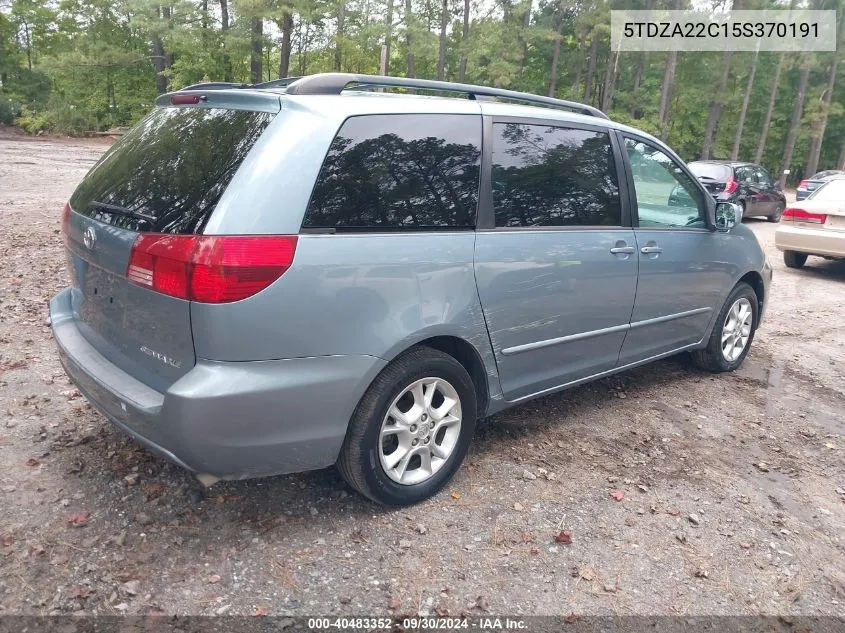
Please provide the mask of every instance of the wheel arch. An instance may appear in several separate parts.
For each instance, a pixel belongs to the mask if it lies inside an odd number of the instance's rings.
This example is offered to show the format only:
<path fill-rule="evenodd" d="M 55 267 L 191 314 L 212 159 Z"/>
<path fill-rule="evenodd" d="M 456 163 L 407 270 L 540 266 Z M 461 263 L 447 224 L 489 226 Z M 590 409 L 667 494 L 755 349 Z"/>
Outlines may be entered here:
<path fill-rule="evenodd" d="M 757 311 L 755 329 L 759 324 L 763 313 L 765 298 L 765 285 L 762 276 L 756 271 L 752 270 L 744 274 L 737 282 L 734 287 L 740 283 L 747 283 L 754 291 L 757 298 Z"/>

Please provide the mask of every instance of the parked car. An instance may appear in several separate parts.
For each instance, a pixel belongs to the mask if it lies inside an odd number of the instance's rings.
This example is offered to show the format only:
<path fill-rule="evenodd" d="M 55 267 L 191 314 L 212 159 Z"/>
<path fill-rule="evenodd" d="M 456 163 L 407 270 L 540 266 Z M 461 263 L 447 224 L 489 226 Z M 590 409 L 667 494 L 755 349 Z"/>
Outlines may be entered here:
<path fill-rule="evenodd" d="M 845 176 L 845 171 L 837 170 L 826 170 L 815 174 L 807 179 L 801 180 L 796 190 L 796 200 L 799 201 L 805 199 L 814 191 L 819 188 L 829 180 L 836 177 Z"/>
<path fill-rule="evenodd" d="M 352 487 L 379 503 L 398 505 L 424 500 L 451 479 L 466 454 L 478 417 L 679 352 L 691 352 L 695 364 L 714 372 L 734 371 L 744 360 L 763 314 L 772 270 L 735 204 L 717 204 L 673 151 L 653 136 L 614 122 L 590 106 L 503 90 L 412 79 L 329 74 L 250 87 L 201 85 L 159 97 L 152 112 L 111 148 L 80 183 L 63 212 L 71 285 L 51 300 L 50 320 L 63 364 L 80 391 L 110 420 L 152 451 L 198 474 L 205 483 L 337 466 Z M 428 97 L 367 90 L 373 86 L 435 91 L 471 98 Z M 688 193 L 689 205 L 668 204 L 677 184 Z M 500 97 L 530 105 L 491 101 Z"/>
<path fill-rule="evenodd" d="M 845 175 L 827 180 L 807 198 L 786 209 L 781 222 L 775 232 L 775 245 L 783 254 L 785 265 L 791 268 L 801 268 L 806 262 L 809 255 L 819 256 L 829 259 L 845 259 Z"/>
<path fill-rule="evenodd" d="M 718 202 L 729 202 L 739 204 L 742 208 L 744 217 L 762 216 L 773 222 L 778 222 L 786 205 L 786 199 L 777 181 L 773 180 L 768 171 L 761 166 L 749 162 L 715 161 L 695 161 L 688 164 L 689 169 L 701 182 L 710 194 L 714 196 Z"/>

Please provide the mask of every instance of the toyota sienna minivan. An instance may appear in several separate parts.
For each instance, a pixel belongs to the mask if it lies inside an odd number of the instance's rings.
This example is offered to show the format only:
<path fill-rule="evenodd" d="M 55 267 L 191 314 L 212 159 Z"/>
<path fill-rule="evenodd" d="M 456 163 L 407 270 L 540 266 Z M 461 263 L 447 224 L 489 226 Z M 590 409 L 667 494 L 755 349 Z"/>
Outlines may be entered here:
<path fill-rule="evenodd" d="M 336 465 L 351 486 L 374 501 L 392 505 L 410 504 L 431 496 L 453 476 L 467 453 L 477 417 L 683 351 L 709 372 L 733 371 L 744 361 L 762 316 L 772 270 L 735 204 L 718 205 L 675 153 L 660 141 L 585 105 L 480 86 L 361 75 L 325 74 L 258 85 L 202 84 L 159 97 L 152 111 L 104 155 L 72 194 L 62 216 L 71 285 L 50 301 L 50 320 L 63 365 L 71 379 L 102 414 L 143 445 L 210 482 L 287 473 Z"/>

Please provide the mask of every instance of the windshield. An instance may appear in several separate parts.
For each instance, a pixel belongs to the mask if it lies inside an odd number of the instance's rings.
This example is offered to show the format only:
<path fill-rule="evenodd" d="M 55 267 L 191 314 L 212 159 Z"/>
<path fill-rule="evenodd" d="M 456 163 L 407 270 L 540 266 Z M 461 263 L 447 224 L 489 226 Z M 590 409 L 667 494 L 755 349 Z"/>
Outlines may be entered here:
<path fill-rule="evenodd" d="M 730 166 L 719 164 L 694 162 L 687 164 L 689 168 L 696 177 L 714 181 L 725 182 L 730 179 L 732 172 Z"/>
<path fill-rule="evenodd" d="M 197 233 L 201 230 L 244 158 L 274 116 L 268 113 L 233 109 L 158 107 L 122 137 L 86 176 L 71 198 L 70 203 L 74 211 L 112 225 L 135 231 L 182 234 Z"/>
<path fill-rule="evenodd" d="M 836 201 L 841 202 L 845 201 L 845 178 L 830 180 L 824 185 L 814 192 L 807 198 L 816 201 Z"/>

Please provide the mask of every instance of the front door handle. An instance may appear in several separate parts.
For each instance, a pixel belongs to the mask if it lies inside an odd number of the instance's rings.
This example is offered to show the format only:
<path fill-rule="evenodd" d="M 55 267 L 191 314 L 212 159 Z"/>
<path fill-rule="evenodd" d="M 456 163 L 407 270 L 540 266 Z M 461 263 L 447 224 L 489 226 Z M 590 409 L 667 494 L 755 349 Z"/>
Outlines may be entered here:
<path fill-rule="evenodd" d="M 646 254 L 662 253 L 662 248 L 658 246 L 645 246 L 641 248 L 641 253 Z"/>
<path fill-rule="evenodd" d="M 631 246 L 620 246 L 618 247 L 614 247 L 610 249 L 610 253 L 615 254 L 631 254 L 635 253 L 635 247 Z"/>

